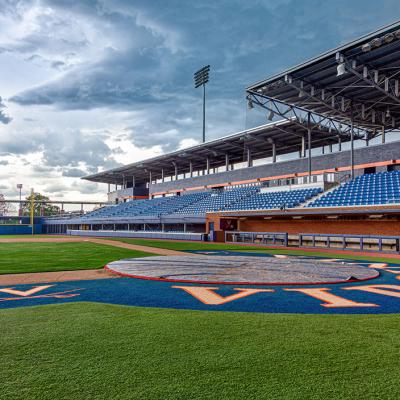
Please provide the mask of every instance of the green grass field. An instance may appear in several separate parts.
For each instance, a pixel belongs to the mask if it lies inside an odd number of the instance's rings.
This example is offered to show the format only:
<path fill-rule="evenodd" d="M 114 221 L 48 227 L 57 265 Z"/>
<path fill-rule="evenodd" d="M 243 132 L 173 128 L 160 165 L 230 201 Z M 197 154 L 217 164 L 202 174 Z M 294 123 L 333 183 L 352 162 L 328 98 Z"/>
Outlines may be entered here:
<path fill-rule="evenodd" d="M 216 312 L 130 307 L 91 303 L 72 303 L 68 304 L 0 310 L 0 400 L 115 400 L 183 400 L 334 399 L 400 399 L 400 363 L 398 355 L 400 350 L 400 315 L 305 315 Z M 152 255 L 146 253 L 87 242 L 77 243 L 0 243 L 0 273 L 52 271 L 99 268 L 111 260 Z M 118 239 L 129 243 L 180 250 L 246 250 L 241 246 L 200 243 L 155 241 L 135 239 Z M 268 250 L 283 254 L 311 254 L 298 251 Z M 260 248 L 250 247 L 249 251 L 267 251 Z M 313 253 L 327 258 L 326 253 Z"/>
<path fill-rule="evenodd" d="M 34 272 L 42 272 L 72 270 L 94 269 L 101 268 L 108 262 L 118 260 L 123 258 L 148 256 L 153 254 L 143 252 L 86 242 L 79 243 L 0 243 L 0 274 Z"/>
<path fill-rule="evenodd" d="M 17 309 L 1 311 L 0 351 L 2 363 L 0 371 L 1 399 L 47 400 L 172 399 L 213 399 L 398 399 L 400 395 L 399 380 L 400 317 L 396 315 L 367 316 L 321 315 L 281 315 L 150 309 L 86 303 Z"/>

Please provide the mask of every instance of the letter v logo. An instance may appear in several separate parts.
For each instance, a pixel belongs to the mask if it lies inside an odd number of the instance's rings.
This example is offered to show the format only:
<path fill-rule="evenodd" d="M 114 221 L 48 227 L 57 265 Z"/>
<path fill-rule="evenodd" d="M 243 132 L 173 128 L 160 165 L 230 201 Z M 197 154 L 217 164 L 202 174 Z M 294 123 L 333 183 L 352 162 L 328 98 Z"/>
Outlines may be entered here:
<path fill-rule="evenodd" d="M 46 285 L 42 286 L 37 286 L 31 289 L 29 289 L 25 291 L 18 290 L 11 288 L 6 288 L 0 289 L 0 293 L 1 292 L 14 295 L 23 297 L 27 297 L 32 295 L 38 292 L 54 286 L 55 285 Z"/>
<path fill-rule="evenodd" d="M 214 292 L 220 288 L 216 287 L 209 287 L 187 286 L 171 286 L 174 288 L 183 290 L 191 295 L 203 303 L 209 305 L 220 305 L 252 295 L 257 293 L 266 292 L 274 292 L 274 289 L 265 289 L 243 288 L 236 288 L 232 289 L 239 292 L 225 297 L 224 297 Z"/>

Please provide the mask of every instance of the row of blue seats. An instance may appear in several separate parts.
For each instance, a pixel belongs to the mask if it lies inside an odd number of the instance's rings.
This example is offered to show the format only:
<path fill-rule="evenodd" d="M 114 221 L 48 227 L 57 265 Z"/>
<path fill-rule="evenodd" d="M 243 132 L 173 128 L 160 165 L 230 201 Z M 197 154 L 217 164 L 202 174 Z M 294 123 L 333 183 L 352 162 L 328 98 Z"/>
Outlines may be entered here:
<path fill-rule="evenodd" d="M 226 209 L 229 210 L 258 210 L 278 208 L 291 208 L 296 207 L 320 193 L 323 190 L 319 188 L 312 188 L 310 189 L 300 189 L 288 191 L 257 193 L 234 204 L 229 205 Z"/>
<path fill-rule="evenodd" d="M 368 174 L 360 176 L 353 180 L 342 185 L 334 190 L 327 193 L 309 204 L 308 207 L 333 207 L 350 206 L 373 205 L 400 203 L 400 171 L 393 171 L 389 172 L 383 172 L 375 174 Z"/>
<path fill-rule="evenodd" d="M 83 219 L 99 218 L 104 219 L 112 217 L 153 216 L 159 216 L 169 214 L 203 214 L 207 212 L 212 212 L 224 210 L 247 210 L 281 208 L 291 208 L 297 206 L 321 192 L 321 189 L 300 189 L 288 191 L 267 192 L 267 193 L 260 192 L 260 187 L 249 187 L 245 188 L 238 188 L 221 191 L 207 192 L 200 192 L 179 196 L 165 197 L 148 200 L 139 200 L 131 201 L 114 206 L 108 206 L 84 215 Z"/>

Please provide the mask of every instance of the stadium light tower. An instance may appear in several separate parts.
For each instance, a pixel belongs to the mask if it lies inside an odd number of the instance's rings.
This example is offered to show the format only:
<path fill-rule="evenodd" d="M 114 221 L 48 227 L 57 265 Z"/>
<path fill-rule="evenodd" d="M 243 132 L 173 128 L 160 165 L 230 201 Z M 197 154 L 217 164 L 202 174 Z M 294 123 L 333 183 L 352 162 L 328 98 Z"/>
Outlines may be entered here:
<path fill-rule="evenodd" d="M 205 141 L 205 84 L 209 81 L 209 77 L 210 65 L 208 65 L 195 72 L 194 77 L 195 88 L 197 88 L 201 86 L 203 86 L 203 144 Z"/>

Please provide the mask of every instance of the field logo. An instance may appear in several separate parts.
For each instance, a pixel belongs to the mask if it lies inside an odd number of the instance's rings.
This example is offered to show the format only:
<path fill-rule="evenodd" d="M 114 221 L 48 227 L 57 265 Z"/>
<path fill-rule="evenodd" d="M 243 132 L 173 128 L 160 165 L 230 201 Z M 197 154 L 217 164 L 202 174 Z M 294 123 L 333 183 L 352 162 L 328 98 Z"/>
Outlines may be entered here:
<path fill-rule="evenodd" d="M 274 292 L 274 289 L 266 289 L 244 288 L 235 288 L 233 289 L 239 293 L 237 293 L 224 297 L 214 291 L 220 289 L 217 287 L 208 287 L 186 286 L 172 286 L 172 288 L 181 289 L 188 293 L 197 299 L 204 304 L 209 305 L 220 305 L 258 293 L 265 292 Z"/>
<path fill-rule="evenodd" d="M 81 295 L 76 291 L 83 290 L 78 288 L 74 289 L 57 292 L 44 292 L 53 287 L 57 285 L 43 285 L 41 286 L 36 286 L 32 288 L 25 290 L 20 290 L 13 288 L 4 288 L 0 289 L 0 294 L 5 294 L 13 296 L 11 297 L 6 297 L 0 296 L 0 302 L 21 300 L 28 299 L 40 299 L 44 298 L 63 299 L 75 297 Z"/>

